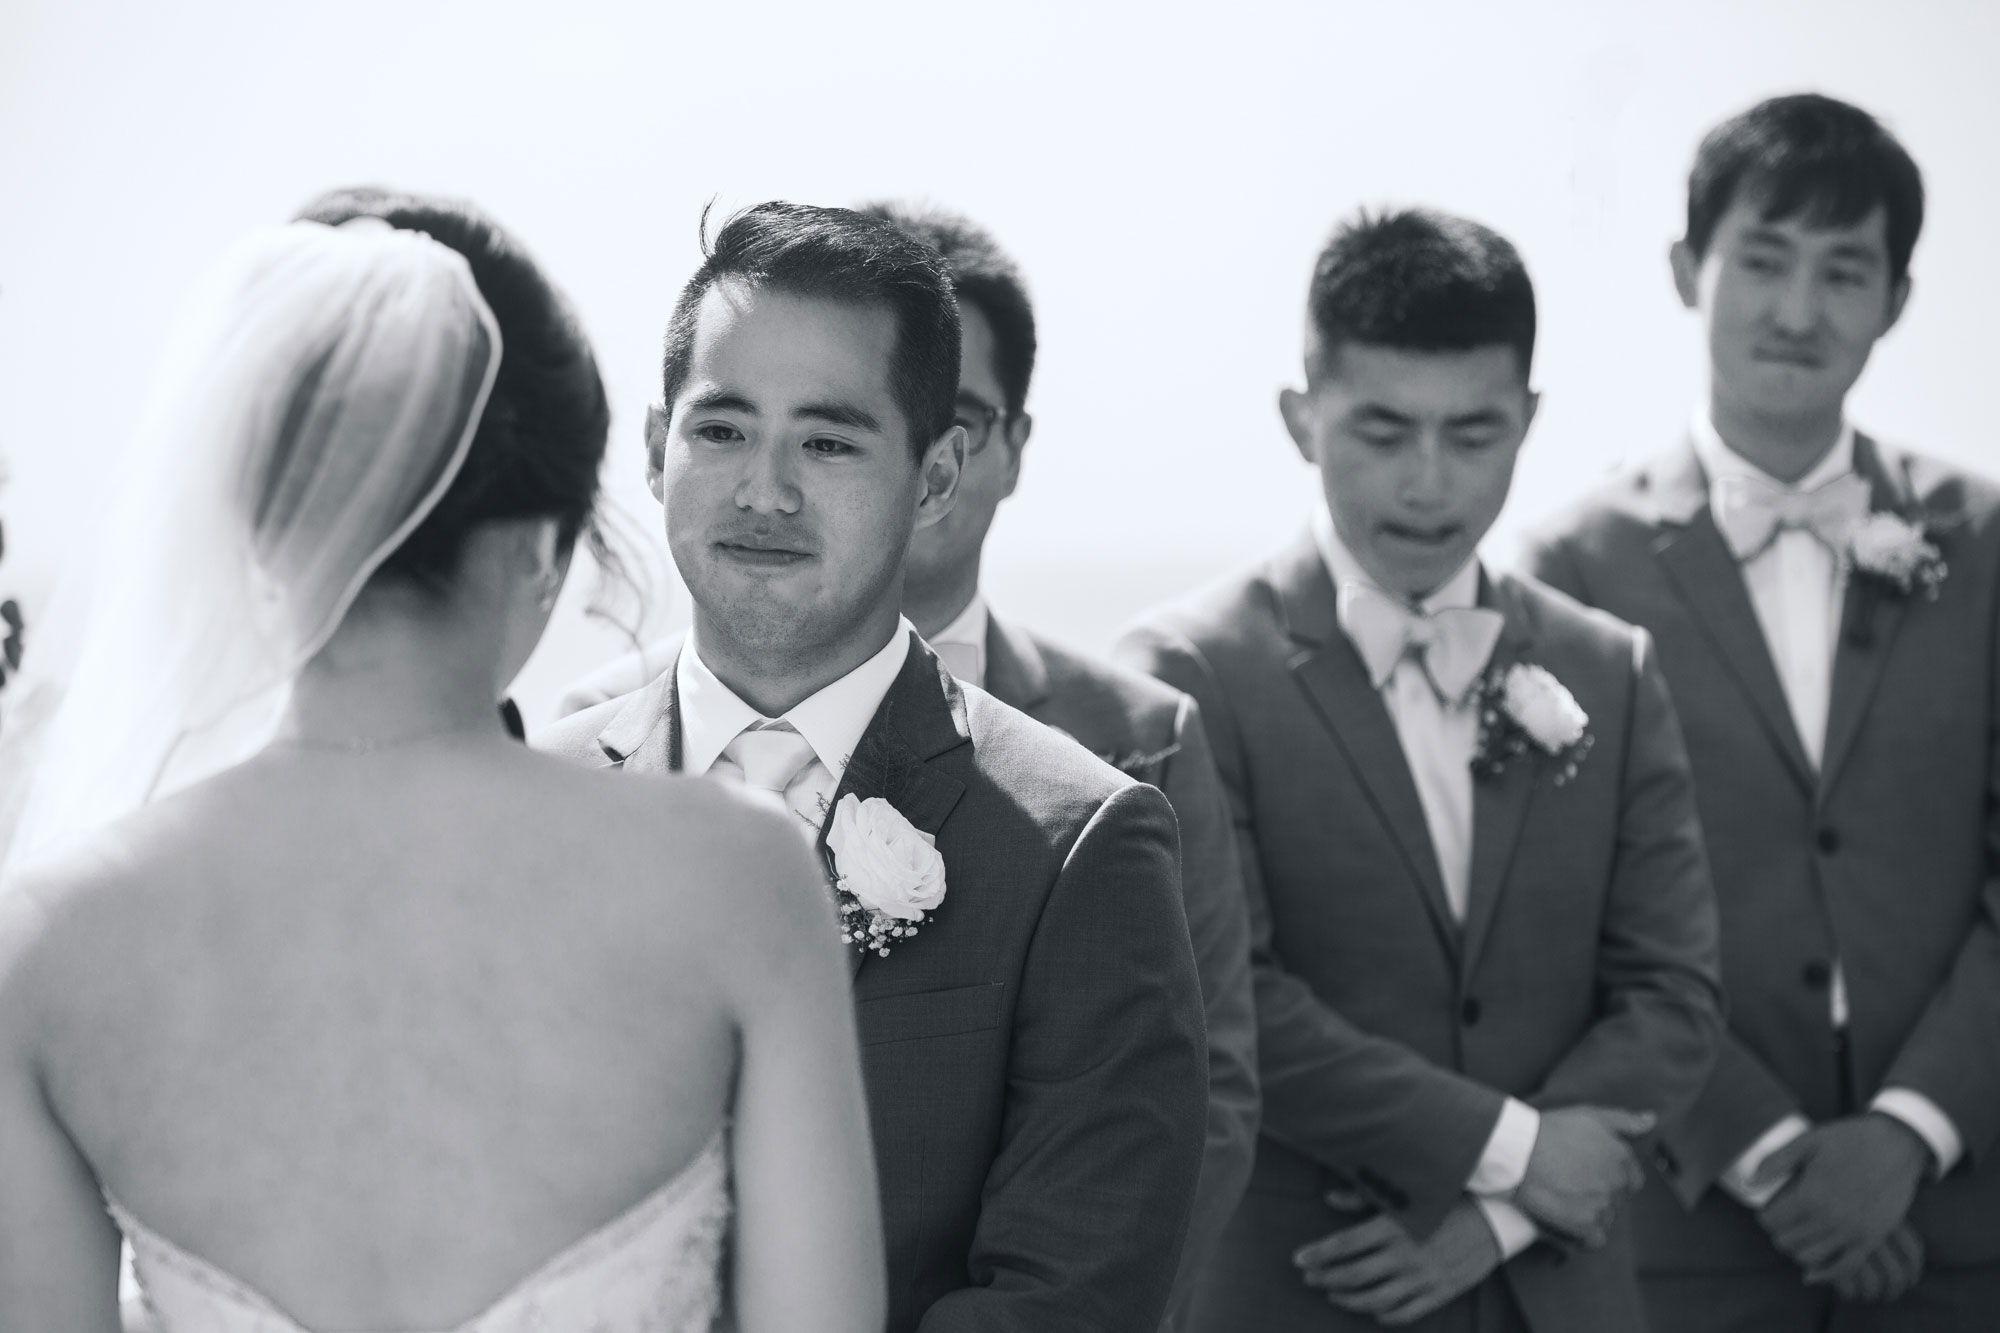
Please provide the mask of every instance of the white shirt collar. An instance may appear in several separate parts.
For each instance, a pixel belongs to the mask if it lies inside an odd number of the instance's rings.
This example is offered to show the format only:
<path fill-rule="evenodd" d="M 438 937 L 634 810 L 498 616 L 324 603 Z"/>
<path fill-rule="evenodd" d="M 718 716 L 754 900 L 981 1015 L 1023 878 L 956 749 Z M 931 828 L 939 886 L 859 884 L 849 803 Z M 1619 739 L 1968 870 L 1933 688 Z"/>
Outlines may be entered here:
<path fill-rule="evenodd" d="M 805 738 L 837 784 L 861 739 L 906 662 L 915 630 L 908 620 L 900 617 L 896 631 L 881 650 L 846 675 L 810 695 L 782 716 Z M 683 772 L 704 775 L 732 740 L 752 723 L 779 721 L 765 717 L 716 677 L 701 659 L 695 632 L 691 629 L 675 672 L 681 723 Z"/>
<path fill-rule="evenodd" d="M 1311 523 L 1315 543 L 1337 591 L 1344 584 L 1356 584 L 1372 589 L 1399 602 L 1407 601 L 1402 595 L 1379 587 L 1340 538 L 1325 503 L 1314 507 Z M 1477 605 L 1481 566 L 1476 553 L 1460 569 L 1420 603 L 1420 609 L 1427 613 L 1448 608 L 1469 608 Z"/>
<path fill-rule="evenodd" d="M 954 620 L 926 640 L 934 649 L 941 645 L 955 645 L 967 650 L 963 655 L 976 664 L 976 678 L 965 682 L 977 686 L 984 687 L 986 647 L 989 630 L 990 612 L 982 592 L 975 591 L 973 598 Z"/>
<path fill-rule="evenodd" d="M 1844 420 L 1834 445 L 1810 472 L 1795 482 L 1780 481 L 1730 447 L 1720 436 L 1706 410 L 1697 409 L 1691 427 L 1693 447 L 1706 475 L 1711 496 L 1720 480 L 1729 476 L 1745 477 L 1784 489 L 1803 493 L 1811 491 L 1853 470 L 1855 446 L 1854 426 Z"/>

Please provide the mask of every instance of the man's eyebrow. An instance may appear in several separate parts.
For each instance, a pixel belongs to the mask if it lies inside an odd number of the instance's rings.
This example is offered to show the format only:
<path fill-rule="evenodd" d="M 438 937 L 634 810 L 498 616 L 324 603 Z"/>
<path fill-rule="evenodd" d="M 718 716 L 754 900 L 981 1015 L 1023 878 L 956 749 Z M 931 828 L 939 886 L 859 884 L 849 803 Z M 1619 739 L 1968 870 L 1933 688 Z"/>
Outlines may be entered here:
<path fill-rule="evenodd" d="M 1834 247 L 1829 253 L 1831 258 L 1847 261 L 1856 261 L 1879 265 L 1885 260 L 1878 247 L 1858 242 L 1845 242 Z"/>
<path fill-rule="evenodd" d="M 883 429 L 875 416 L 857 405 L 836 400 L 823 400 L 803 404 L 793 410 L 792 417 L 822 421 L 831 424 L 879 434 Z"/>
<path fill-rule="evenodd" d="M 1780 246 L 1790 248 L 1794 246 L 1794 239 L 1778 228 L 1767 225 L 1747 227 L 1743 233 L 1744 240 L 1748 242 Z"/>
<path fill-rule="evenodd" d="M 1506 414 L 1497 408 L 1485 407 L 1461 414 L 1448 417 L 1446 424 L 1453 427 L 1480 426 L 1495 424 L 1503 424 L 1506 420 Z"/>
<path fill-rule="evenodd" d="M 688 409 L 694 411 L 729 411 L 750 415 L 758 415 L 758 409 L 750 400 L 739 392 L 719 388 L 703 391 L 688 401 Z"/>
<path fill-rule="evenodd" d="M 1396 424 L 1411 424 L 1416 418 L 1380 404 L 1365 403 L 1356 407 L 1351 415 L 1356 418 L 1364 418 Z"/>

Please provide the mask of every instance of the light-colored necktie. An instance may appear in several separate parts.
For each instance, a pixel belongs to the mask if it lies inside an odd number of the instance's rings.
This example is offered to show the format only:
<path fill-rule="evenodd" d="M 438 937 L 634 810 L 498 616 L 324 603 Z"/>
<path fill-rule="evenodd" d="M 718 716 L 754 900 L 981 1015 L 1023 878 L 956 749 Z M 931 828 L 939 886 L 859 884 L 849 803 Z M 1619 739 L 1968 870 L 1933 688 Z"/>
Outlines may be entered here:
<path fill-rule="evenodd" d="M 1871 503 L 1871 488 L 1864 478 L 1849 472 L 1805 493 L 1756 477 L 1732 473 L 1721 478 L 1716 485 L 1713 512 L 1714 522 L 1738 562 L 1749 562 L 1767 549 L 1783 530 L 1797 530 L 1809 533 L 1836 555 L 1843 553 L 1856 525 L 1866 517 Z"/>
<path fill-rule="evenodd" d="M 794 797 L 791 789 L 801 776 L 817 762 L 817 755 L 805 737 L 785 721 L 774 724 L 753 724 L 735 737 L 722 751 L 722 756 L 734 762 L 746 787 L 774 798 L 780 806 L 798 816 L 815 836 L 821 820 L 814 793 L 802 789 Z"/>
<path fill-rule="evenodd" d="M 1362 657 L 1376 689 L 1385 687 L 1399 662 L 1409 656 L 1418 662 L 1441 702 L 1454 705 L 1464 700 L 1489 661 L 1505 624 L 1500 612 L 1484 608 L 1444 608 L 1427 614 L 1414 609 L 1366 584 L 1348 581 L 1340 589 L 1340 620 Z"/>

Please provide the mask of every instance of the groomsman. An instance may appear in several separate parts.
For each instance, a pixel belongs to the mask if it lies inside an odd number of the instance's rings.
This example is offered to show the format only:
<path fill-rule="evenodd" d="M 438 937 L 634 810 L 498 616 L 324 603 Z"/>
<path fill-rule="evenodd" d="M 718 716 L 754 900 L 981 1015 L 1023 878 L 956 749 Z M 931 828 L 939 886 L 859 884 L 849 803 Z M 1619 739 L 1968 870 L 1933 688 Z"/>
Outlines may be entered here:
<path fill-rule="evenodd" d="M 1685 723 L 1720 906 L 1730 1028 L 1713 1075 L 1690 1112 L 1665 1126 L 1658 1179 L 1637 1206 L 1642 1273 L 1656 1331 L 1930 1330 L 2000 1327 L 2000 921 L 2000 496 L 1990 483 L 1854 430 L 1844 402 L 1876 342 L 1902 314 L 1924 206 L 1919 170 L 1899 143 L 1863 110 L 1818 95 L 1770 99 L 1715 129 L 1700 146 L 1689 182 L 1686 233 L 1670 252 L 1675 285 L 1706 333 L 1708 396 L 1679 442 L 1595 492 L 1531 542 L 1530 568 L 1543 579 L 1652 632 Z"/>
<path fill-rule="evenodd" d="M 1018 268 L 986 231 L 963 217 L 884 204 L 864 208 L 939 251 L 952 275 L 963 332 L 956 419 L 969 438 L 956 502 L 949 516 L 914 535 L 906 572 L 903 611 L 954 675 L 1074 738 L 1098 756 L 1166 793 L 1179 819 L 1184 903 L 1204 997 L 1210 1086 L 1207 1146 L 1175 1292 L 1177 1314 L 1242 1194 L 1256 1138 L 1255 1027 L 1247 949 L 1248 925 L 1228 810 L 1196 707 L 1189 697 L 1143 674 L 1075 653 L 993 613 L 979 588 L 983 545 L 998 506 L 1015 488 L 1033 422 L 1025 407 L 1036 347 L 1034 312 Z"/>
<path fill-rule="evenodd" d="M 1601 1333 L 1642 1328 L 1627 1225 L 1616 1199 L 1642 1175 L 1630 1142 L 1691 1098 L 1708 1072 L 1719 1029 L 1714 912 L 1683 745 L 1649 637 L 1542 588 L 1485 570 L 1475 549 L 1502 506 L 1538 397 L 1528 386 L 1536 321 L 1532 285 L 1512 245 L 1465 219 L 1418 209 L 1347 221 L 1318 258 L 1308 300 L 1305 388 L 1280 394 L 1281 416 L 1324 492 L 1309 531 L 1266 563 L 1153 616 L 1126 641 L 1134 659 L 1199 700 L 1234 811 L 1251 909 L 1263 1124 L 1252 1180 L 1195 1302 L 1198 1329 L 1339 1330 L 1404 1324 L 1428 1330 Z"/>
<path fill-rule="evenodd" d="M 843 935 L 854 947 L 854 991 L 880 1176 L 889 1264 L 890 1332 L 1156 1330 L 1166 1308 L 1200 1167 L 1207 1099 L 1201 995 L 1181 904 L 1174 814 L 1164 797 L 981 691 L 961 689 L 899 613 L 910 536 L 948 516 L 960 484 L 966 435 L 953 421 L 961 332 L 949 275 L 935 254 L 888 224 L 849 211 L 769 203 L 730 218 L 680 297 L 666 335 L 663 408 L 649 422 L 649 482 L 665 507 L 668 542 L 694 602 L 693 628 L 657 681 L 560 722 L 541 743 L 585 761 L 640 772 L 691 772 L 761 788 L 793 810 L 829 860 Z"/>

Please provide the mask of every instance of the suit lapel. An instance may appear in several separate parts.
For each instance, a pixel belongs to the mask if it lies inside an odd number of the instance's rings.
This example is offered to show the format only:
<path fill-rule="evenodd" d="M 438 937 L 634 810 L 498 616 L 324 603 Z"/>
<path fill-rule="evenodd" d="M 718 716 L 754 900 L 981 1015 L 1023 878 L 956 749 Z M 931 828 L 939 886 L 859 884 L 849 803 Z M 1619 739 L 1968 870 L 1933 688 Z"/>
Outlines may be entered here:
<path fill-rule="evenodd" d="M 1797 782 L 1809 792 L 1815 780 L 1739 566 L 1715 525 L 1708 505 L 1707 482 L 1691 444 L 1687 444 L 1651 472 L 1647 481 L 1658 506 L 1662 530 L 1654 548 L 1669 582 L 1709 641 Z"/>
<path fill-rule="evenodd" d="M 1003 702 L 1022 711 L 1031 713 L 1049 698 L 1051 692 L 1046 665 L 1033 639 L 989 613 L 986 641 L 986 664 L 984 688 Z"/>
<path fill-rule="evenodd" d="M 678 772 L 681 767 L 681 730 L 676 682 L 680 645 L 674 645 L 665 672 L 646 687 L 633 695 L 599 734 L 598 742 L 608 761 L 636 773 L 659 774 Z"/>
<path fill-rule="evenodd" d="M 913 639 L 908 658 L 861 739 L 829 803 L 833 807 L 850 793 L 859 799 L 884 798 L 917 829 L 935 836 L 964 793 L 964 783 L 930 761 L 971 741 L 964 698 L 958 684 L 920 639 Z M 869 955 L 857 948 L 850 950 L 850 975 L 857 975 Z M 826 839 L 830 819 L 823 821 L 815 847 L 824 862 L 828 858 Z M 948 865 L 946 905 L 948 910 L 950 886 Z"/>
<path fill-rule="evenodd" d="M 1542 755 L 1532 747 L 1490 778 L 1473 779 L 1473 827 L 1464 948 L 1461 961 L 1462 976 L 1471 976 L 1491 927 L 1535 791 L 1547 765 Z M 1480 604 L 1501 611 L 1506 623 L 1491 664 L 1502 669 L 1515 662 L 1533 660 L 1534 628 L 1512 584 L 1505 579 L 1495 582 L 1482 575 Z"/>
<path fill-rule="evenodd" d="M 1271 576 L 1280 598 L 1288 632 L 1301 648 L 1289 664 L 1308 700 L 1329 729 L 1396 846 L 1447 950 L 1457 955 L 1459 930 L 1452 916 L 1421 802 L 1394 724 L 1357 651 L 1338 626 L 1336 592 L 1311 537 L 1279 558 Z"/>
<path fill-rule="evenodd" d="M 1845 592 L 1841 629 L 1836 641 L 1819 790 L 1822 795 L 1829 791 L 1852 750 L 1888 660 L 1893 641 L 1906 615 L 1907 598 L 1882 595 L 1880 591 L 1850 576 Z M 1853 468 L 1871 484 L 1871 510 L 1907 513 L 1915 506 L 1908 487 L 1887 463 L 1874 441 L 1857 433 Z"/>

